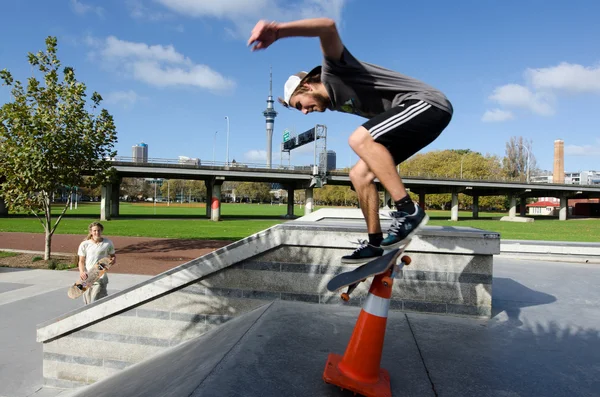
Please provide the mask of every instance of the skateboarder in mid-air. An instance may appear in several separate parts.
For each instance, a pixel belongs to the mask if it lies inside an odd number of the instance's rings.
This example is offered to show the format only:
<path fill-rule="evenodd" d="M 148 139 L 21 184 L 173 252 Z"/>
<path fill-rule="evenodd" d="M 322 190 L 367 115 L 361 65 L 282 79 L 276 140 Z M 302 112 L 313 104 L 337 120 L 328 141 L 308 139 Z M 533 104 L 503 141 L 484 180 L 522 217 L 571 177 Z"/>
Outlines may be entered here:
<path fill-rule="evenodd" d="M 265 49 L 278 40 L 287 37 L 319 37 L 324 58 L 321 66 L 316 67 L 309 72 L 300 72 L 289 77 L 284 86 L 284 98 L 278 99 L 285 107 L 298 109 L 305 114 L 330 110 L 356 114 L 369 119 L 349 136 L 349 145 L 360 158 L 350 171 L 350 178 L 357 195 L 367 226 L 368 240 L 362 241 L 357 249 L 350 255 L 342 257 L 342 263 L 363 263 L 383 254 L 383 250 L 397 247 L 427 223 L 428 218 L 423 209 L 411 200 L 396 169 L 396 165 L 404 161 L 435 140 L 451 120 L 453 108 L 446 96 L 438 90 L 418 80 L 378 66 L 360 61 L 354 57 L 341 41 L 335 22 L 326 18 L 315 18 L 284 23 L 259 21 L 253 29 L 248 44 L 254 50 Z M 379 216 L 379 195 L 374 181 L 377 177 L 390 194 L 397 210 L 390 213 L 393 220 L 387 236 L 383 237 Z"/>

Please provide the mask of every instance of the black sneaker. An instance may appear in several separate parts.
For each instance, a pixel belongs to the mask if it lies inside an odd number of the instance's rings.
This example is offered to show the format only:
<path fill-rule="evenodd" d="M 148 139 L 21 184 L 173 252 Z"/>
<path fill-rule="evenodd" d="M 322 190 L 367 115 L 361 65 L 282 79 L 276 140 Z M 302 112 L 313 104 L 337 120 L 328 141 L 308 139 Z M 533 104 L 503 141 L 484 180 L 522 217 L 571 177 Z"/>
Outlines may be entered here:
<path fill-rule="evenodd" d="M 381 246 L 384 249 L 392 249 L 400 247 L 404 241 L 412 237 L 416 233 L 418 229 L 427 224 L 429 217 L 425 214 L 424 210 L 415 203 L 415 211 L 412 215 L 402 211 L 394 211 L 389 214 L 393 219 L 392 224 L 388 232 L 388 236 L 382 241 Z"/>
<path fill-rule="evenodd" d="M 359 247 L 350 255 L 346 255 L 341 258 L 341 263 L 350 264 L 360 264 L 365 263 L 375 258 L 383 255 L 383 249 L 369 244 L 367 240 L 358 240 Z"/>

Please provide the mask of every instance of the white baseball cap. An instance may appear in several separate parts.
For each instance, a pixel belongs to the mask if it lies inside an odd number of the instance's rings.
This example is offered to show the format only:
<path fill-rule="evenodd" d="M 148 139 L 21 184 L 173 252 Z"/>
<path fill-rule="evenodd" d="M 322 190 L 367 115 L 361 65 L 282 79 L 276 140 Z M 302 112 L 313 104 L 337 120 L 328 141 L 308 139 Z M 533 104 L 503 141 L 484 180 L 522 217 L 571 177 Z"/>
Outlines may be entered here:
<path fill-rule="evenodd" d="M 293 93 L 304 78 L 309 73 L 303 71 L 290 76 L 286 82 L 284 86 L 284 100 L 287 105 L 290 106 L 289 102 Z"/>

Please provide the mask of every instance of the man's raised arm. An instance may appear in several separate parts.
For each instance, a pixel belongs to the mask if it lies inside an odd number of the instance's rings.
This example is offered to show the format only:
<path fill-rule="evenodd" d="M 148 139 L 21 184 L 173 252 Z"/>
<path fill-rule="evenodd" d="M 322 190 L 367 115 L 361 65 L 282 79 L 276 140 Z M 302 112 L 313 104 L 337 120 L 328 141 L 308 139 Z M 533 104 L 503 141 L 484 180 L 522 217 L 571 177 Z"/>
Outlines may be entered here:
<path fill-rule="evenodd" d="M 344 47 L 336 27 L 335 21 L 328 18 L 315 18 L 286 22 L 273 22 L 259 21 L 254 28 L 248 41 L 249 46 L 253 45 L 252 50 L 265 49 L 277 40 L 286 37 L 319 37 L 322 51 L 325 57 L 334 60 L 340 60 Z"/>

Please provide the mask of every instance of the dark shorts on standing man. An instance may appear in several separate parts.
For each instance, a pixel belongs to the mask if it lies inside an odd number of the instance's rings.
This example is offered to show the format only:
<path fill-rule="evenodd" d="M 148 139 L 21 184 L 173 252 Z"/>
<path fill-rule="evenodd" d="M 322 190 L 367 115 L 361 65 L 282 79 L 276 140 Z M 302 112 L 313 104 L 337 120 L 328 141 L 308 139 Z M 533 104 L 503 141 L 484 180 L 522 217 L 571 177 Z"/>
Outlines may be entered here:
<path fill-rule="evenodd" d="M 422 100 L 407 100 L 372 118 L 363 124 L 375 141 L 385 146 L 393 156 L 396 165 L 403 162 L 435 140 L 450 122 L 452 115 Z"/>

